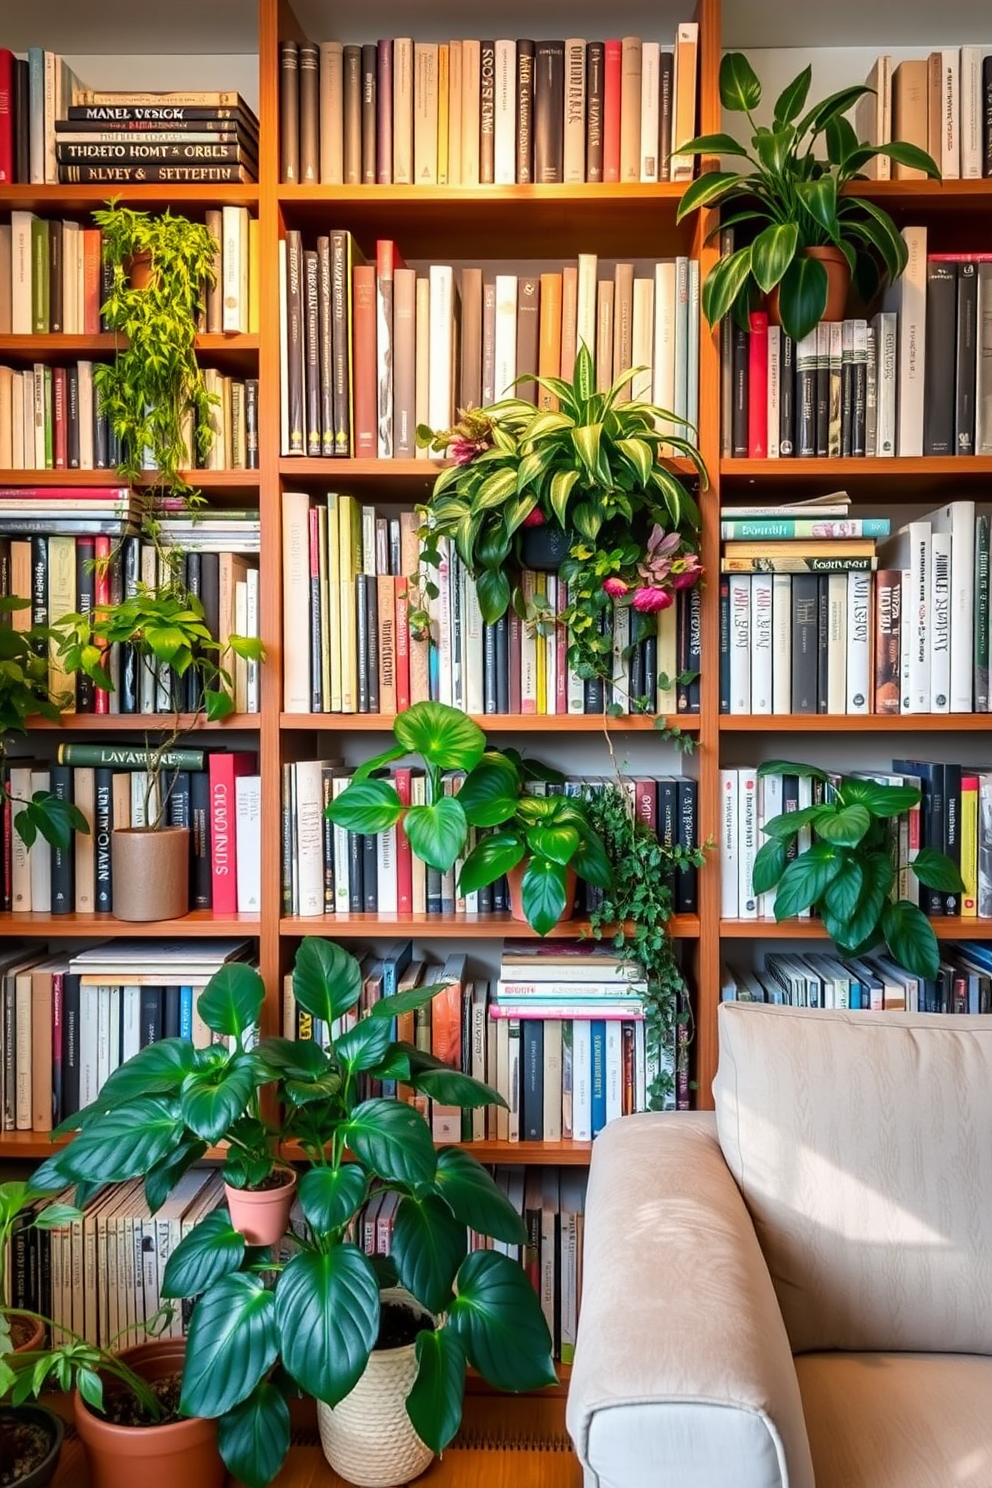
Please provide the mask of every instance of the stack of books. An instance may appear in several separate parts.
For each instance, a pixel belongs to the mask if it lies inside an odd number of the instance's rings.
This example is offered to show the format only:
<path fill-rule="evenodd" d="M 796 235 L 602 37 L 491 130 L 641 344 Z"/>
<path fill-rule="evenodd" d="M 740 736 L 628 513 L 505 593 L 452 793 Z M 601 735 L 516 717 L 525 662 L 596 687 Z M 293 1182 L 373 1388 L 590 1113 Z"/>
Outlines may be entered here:
<path fill-rule="evenodd" d="M 59 183 L 135 184 L 160 182 L 208 184 L 258 180 L 258 119 L 238 92 L 219 91 L 147 93 L 126 91 L 100 92 L 77 87 L 73 91 L 73 102 L 55 122 L 55 149 Z"/>
<path fill-rule="evenodd" d="M 992 1013 L 992 955 L 986 945 L 966 942 L 960 945 L 943 945 L 940 969 L 935 979 L 919 978 L 882 953 L 872 953 L 860 958 L 823 954 L 765 954 L 764 967 L 753 971 L 728 964 L 721 966 L 721 999 L 728 1000 L 764 1001 L 798 1007 L 984 1015 Z"/>
<path fill-rule="evenodd" d="M 914 144 L 930 153 L 945 179 L 992 177 L 992 55 L 980 44 L 935 49 L 926 58 L 900 61 L 895 67 L 890 53 L 878 56 L 865 81 L 872 92 L 857 103 L 855 121 L 858 138 L 873 145 L 885 145 L 897 140 Z M 881 156 L 865 165 L 865 174 L 872 179 L 923 180 L 922 173 Z"/>

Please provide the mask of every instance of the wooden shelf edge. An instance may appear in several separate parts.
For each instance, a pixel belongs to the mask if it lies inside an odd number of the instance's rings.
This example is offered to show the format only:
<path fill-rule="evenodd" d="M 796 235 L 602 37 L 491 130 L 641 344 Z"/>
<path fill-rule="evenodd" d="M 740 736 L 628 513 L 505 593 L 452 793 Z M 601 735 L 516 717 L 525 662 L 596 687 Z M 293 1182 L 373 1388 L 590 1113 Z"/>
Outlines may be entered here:
<path fill-rule="evenodd" d="M 780 922 L 764 919 L 720 919 L 720 934 L 722 938 L 754 940 L 769 939 L 828 939 L 823 923 L 817 920 L 788 920 Z M 944 916 L 931 918 L 930 922 L 938 939 L 959 940 L 992 940 L 992 918 Z"/>
<path fill-rule="evenodd" d="M 610 732 L 655 732 L 655 715 L 628 715 L 604 718 L 600 715 L 539 715 L 471 714 L 472 719 L 487 732 L 598 732 L 605 728 Z M 391 732 L 396 715 L 380 714 L 307 714 L 283 713 L 280 717 L 280 728 L 292 731 L 312 730 L 346 732 Z M 678 728 L 684 733 L 698 733 L 700 728 L 699 715 L 672 715 L 663 720 L 665 725 Z"/>
<path fill-rule="evenodd" d="M 220 733 L 238 730 L 257 731 L 261 728 L 261 713 L 234 714 L 219 722 L 210 722 L 204 719 L 197 720 L 193 714 L 180 714 L 177 720 L 173 714 L 87 714 L 63 713 L 57 721 L 34 719 L 30 721 L 30 730 L 57 732 L 159 733 L 170 731 L 177 722 L 179 728 L 185 730 L 194 727 L 197 734 L 201 731 Z"/>
<path fill-rule="evenodd" d="M 281 184 L 278 189 L 278 201 L 285 206 L 327 203 L 337 208 L 363 206 L 390 206 L 401 210 L 405 207 L 433 204 L 450 208 L 493 204 L 518 204 L 588 205 L 595 210 L 612 201 L 628 204 L 641 202 L 653 206 L 663 203 L 679 204 L 689 183 L 589 183 L 562 184 L 447 186 L 379 186 L 303 185 Z"/>
<path fill-rule="evenodd" d="M 347 458 L 317 458 L 302 456 L 281 456 L 278 463 L 279 472 L 284 478 L 313 479 L 325 480 L 330 476 L 347 480 L 373 480 L 432 481 L 451 462 L 437 459 L 418 459 L 414 457 L 378 458 L 353 457 Z M 691 460 L 684 458 L 663 461 L 666 468 L 680 474 L 694 476 L 698 474 Z"/>
<path fill-rule="evenodd" d="M 82 936 L 139 938 L 250 936 L 259 935 L 261 920 L 258 914 L 215 915 L 212 911 L 195 910 L 180 919 L 139 922 L 119 920 L 112 915 L 74 913 L 62 915 L 54 915 L 42 912 L 0 912 L 0 939 L 15 936 L 77 937 Z"/>
<path fill-rule="evenodd" d="M 551 1142 L 522 1141 L 518 1142 L 487 1140 L 467 1141 L 454 1144 L 434 1144 L 438 1146 L 453 1145 L 470 1153 L 483 1163 L 512 1163 L 516 1165 L 573 1166 L 589 1166 L 593 1147 L 593 1142 L 575 1142 L 567 1139 Z M 281 1155 L 289 1161 L 303 1161 L 305 1156 L 298 1142 L 283 1142 L 280 1148 Z"/>
<path fill-rule="evenodd" d="M 515 938 L 539 938 L 528 924 L 514 919 L 508 914 L 478 915 L 430 915 L 423 913 L 407 915 L 363 913 L 363 914 L 282 917 L 279 922 L 280 934 L 287 937 L 315 934 L 331 939 L 370 938 L 386 935 L 405 935 L 422 939 L 441 938 L 462 938 L 476 940 Z M 699 939 L 700 919 L 693 915 L 675 915 L 669 922 L 670 934 L 677 939 Z M 589 922 L 577 919 L 556 925 L 544 939 L 583 939 L 590 934 Z"/>
<path fill-rule="evenodd" d="M 808 715 L 720 715 L 719 728 L 722 733 L 781 733 L 866 732 L 883 733 L 940 732 L 986 732 L 992 729 L 992 714 L 953 714 L 859 715 L 812 714 Z"/>
<path fill-rule="evenodd" d="M 986 477 L 992 474 L 992 456 L 930 457 L 896 456 L 871 458 L 803 458 L 767 459 L 722 458 L 719 467 L 721 479 L 729 481 L 777 481 L 792 483 L 809 479 L 843 482 L 862 477 L 865 481 L 943 476 L 956 478 Z"/>

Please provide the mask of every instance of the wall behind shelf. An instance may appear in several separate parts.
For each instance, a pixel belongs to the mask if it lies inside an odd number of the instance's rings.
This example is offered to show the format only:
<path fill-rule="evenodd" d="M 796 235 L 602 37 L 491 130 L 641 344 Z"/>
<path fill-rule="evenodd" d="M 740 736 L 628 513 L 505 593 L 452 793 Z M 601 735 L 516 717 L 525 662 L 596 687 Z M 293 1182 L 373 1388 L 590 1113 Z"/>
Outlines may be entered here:
<path fill-rule="evenodd" d="M 259 74 L 257 53 L 234 53 L 195 55 L 175 53 L 161 55 L 154 52 L 120 55 L 60 52 L 85 87 L 100 90 L 121 90 L 126 88 L 145 91 L 215 90 L 238 91 L 257 115 L 259 108 Z"/>

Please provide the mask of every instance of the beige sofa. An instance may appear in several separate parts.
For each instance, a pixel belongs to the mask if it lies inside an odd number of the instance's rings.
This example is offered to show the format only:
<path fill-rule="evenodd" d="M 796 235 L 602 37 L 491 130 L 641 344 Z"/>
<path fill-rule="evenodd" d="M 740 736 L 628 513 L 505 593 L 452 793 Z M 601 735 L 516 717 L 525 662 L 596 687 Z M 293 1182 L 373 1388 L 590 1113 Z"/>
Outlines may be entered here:
<path fill-rule="evenodd" d="M 647 1115 L 616 1121 L 597 1138 L 587 1199 L 582 1306 L 567 1423 L 592 1488 L 992 1488 L 992 1017 L 802 1011 L 758 1005 L 724 1004 L 719 1011 L 720 1052 L 715 1114 Z"/>

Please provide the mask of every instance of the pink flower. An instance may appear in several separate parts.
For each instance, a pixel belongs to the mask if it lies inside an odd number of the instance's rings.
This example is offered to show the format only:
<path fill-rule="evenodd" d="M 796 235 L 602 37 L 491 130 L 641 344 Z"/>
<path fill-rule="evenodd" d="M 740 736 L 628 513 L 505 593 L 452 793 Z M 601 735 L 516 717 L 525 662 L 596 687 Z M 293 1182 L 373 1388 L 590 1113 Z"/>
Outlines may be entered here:
<path fill-rule="evenodd" d="M 469 439 L 462 435 L 454 435 L 448 443 L 445 453 L 457 464 L 462 465 L 469 463 L 486 447 L 482 442 Z"/>
<path fill-rule="evenodd" d="M 692 554 L 676 561 L 672 566 L 671 584 L 675 590 L 683 590 L 692 587 L 702 576 L 702 567 L 696 555 Z"/>
<path fill-rule="evenodd" d="M 602 588 L 611 598 L 619 598 L 626 594 L 629 587 L 625 581 L 617 576 L 606 578 L 602 584 Z"/>
<path fill-rule="evenodd" d="M 670 591 L 653 586 L 649 586 L 636 589 L 632 601 L 634 609 L 641 613 L 656 613 L 672 606 L 674 602 L 674 596 Z"/>
<path fill-rule="evenodd" d="M 542 526 L 546 524 L 546 519 L 543 513 L 539 507 L 535 507 L 531 511 L 524 519 L 522 525 L 523 527 L 534 528 Z"/>

